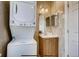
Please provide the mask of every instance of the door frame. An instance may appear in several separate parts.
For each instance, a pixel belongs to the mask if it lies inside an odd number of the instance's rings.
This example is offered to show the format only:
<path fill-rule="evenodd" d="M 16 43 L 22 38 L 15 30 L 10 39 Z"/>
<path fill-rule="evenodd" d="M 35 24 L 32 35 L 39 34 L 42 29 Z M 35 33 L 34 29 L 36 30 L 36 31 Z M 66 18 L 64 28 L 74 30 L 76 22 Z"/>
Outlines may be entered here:
<path fill-rule="evenodd" d="M 68 35 L 69 37 L 68 32 L 68 25 L 69 13 L 69 2 L 67 1 L 65 1 L 65 7 L 64 5 L 65 9 L 65 26 L 64 24 L 65 30 L 65 57 L 68 57 L 69 55 L 69 40 Z"/>

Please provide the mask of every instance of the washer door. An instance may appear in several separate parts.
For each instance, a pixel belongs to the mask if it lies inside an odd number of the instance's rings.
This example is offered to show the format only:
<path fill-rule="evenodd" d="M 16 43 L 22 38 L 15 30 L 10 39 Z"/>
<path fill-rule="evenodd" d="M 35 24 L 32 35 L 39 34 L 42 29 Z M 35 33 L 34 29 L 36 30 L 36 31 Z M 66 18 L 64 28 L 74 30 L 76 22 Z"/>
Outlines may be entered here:
<path fill-rule="evenodd" d="M 34 22 L 35 22 L 35 3 L 29 2 L 15 2 L 14 5 L 14 10 L 13 8 L 14 12 L 13 10 L 13 16 L 16 22 L 23 24 L 27 24 L 30 23 L 30 24 Z"/>

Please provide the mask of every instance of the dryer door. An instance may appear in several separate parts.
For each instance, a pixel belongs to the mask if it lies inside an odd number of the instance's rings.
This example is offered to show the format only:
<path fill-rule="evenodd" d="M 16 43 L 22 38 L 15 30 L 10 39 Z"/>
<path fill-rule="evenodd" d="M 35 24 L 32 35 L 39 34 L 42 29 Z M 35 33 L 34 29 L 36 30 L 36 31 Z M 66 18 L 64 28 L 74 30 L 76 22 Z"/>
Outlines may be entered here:
<path fill-rule="evenodd" d="M 35 22 L 35 3 L 29 2 L 15 2 L 14 5 L 14 10 L 13 8 L 14 12 L 13 10 L 13 16 L 16 22 L 16 23 L 21 24 L 26 24 L 30 23 L 30 24 Z"/>

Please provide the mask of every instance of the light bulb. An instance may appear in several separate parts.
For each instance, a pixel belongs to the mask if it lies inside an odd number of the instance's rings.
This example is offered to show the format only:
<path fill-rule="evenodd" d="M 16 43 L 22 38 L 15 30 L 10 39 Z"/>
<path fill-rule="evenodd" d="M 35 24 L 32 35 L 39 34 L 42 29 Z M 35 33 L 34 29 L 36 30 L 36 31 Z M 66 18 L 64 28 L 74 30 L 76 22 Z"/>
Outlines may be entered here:
<path fill-rule="evenodd" d="M 47 7 L 45 10 L 46 14 L 48 11 Z"/>
<path fill-rule="evenodd" d="M 44 12 L 44 8 L 42 8 L 41 11 Z"/>
<path fill-rule="evenodd" d="M 41 14 L 44 14 L 48 12 L 48 11 L 47 7 L 45 10 L 45 8 L 41 8 L 40 11 Z"/>

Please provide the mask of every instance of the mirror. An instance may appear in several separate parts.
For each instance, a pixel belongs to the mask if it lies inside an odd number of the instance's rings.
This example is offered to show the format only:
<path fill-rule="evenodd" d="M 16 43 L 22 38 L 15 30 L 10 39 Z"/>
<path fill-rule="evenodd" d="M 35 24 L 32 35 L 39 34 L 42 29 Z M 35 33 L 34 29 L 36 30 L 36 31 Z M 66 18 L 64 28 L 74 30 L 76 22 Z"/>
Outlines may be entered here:
<path fill-rule="evenodd" d="M 47 4 L 50 6 L 48 10 L 49 11 L 48 14 L 47 13 L 45 20 L 46 18 L 46 27 L 52 27 L 50 26 L 57 27 L 59 23 L 58 20 L 59 22 L 59 14 L 56 9 L 56 2 L 52 2 L 54 1 L 50 2 L 50 4 Z"/>
<path fill-rule="evenodd" d="M 52 15 L 48 17 L 46 17 L 46 26 L 49 27 L 50 25 L 53 26 L 58 26 L 58 15 Z M 51 17 L 51 18 L 50 19 L 50 17 Z"/>
<path fill-rule="evenodd" d="M 49 27 L 50 25 L 50 17 L 46 17 L 46 26 Z"/>

